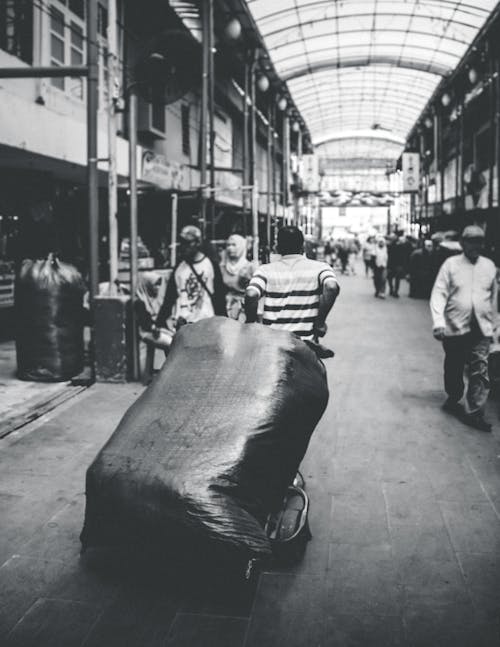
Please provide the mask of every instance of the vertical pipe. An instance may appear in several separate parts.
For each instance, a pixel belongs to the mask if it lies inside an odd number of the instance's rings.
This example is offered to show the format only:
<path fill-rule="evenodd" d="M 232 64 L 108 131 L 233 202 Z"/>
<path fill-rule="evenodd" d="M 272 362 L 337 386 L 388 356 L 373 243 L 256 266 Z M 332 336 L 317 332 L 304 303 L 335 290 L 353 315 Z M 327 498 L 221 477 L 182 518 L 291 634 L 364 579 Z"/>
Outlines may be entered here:
<path fill-rule="evenodd" d="M 434 120 L 433 129 L 433 145 L 434 159 L 435 177 L 436 179 L 440 170 L 439 142 L 440 134 L 440 123 L 439 116 L 437 112 L 435 112 L 433 122 Z M 440 199 L 436 192 L 435 198 L 435 202 Z"/>
<path fill-rule="evenodd" d="M 213 0 L 205 0 L 208 13 L 207 21 L 208 23 L 208 86 L 209 90 L 208 94 L 209 108 L 209 148 L 210 170 L 210 193 L 208 199 L 209 213 L 209 217 L 211 225 L 211 239 L 215 240 L 215 135 L 215 79 L 214 56 L 214 13 Z"/>
<path fill-rule="evenodd" d="M 242 184 L 243 188 L 242 193 L 244 235 L 246 236 L 247 232 L 247 188 L 249 183 L 248 178 L 248 151 L 249 147 L 248 142 L 249 116 L 248 112 L 249 78 L 249 65 L 247 60 L 245 58 L 244 69 L 244 86 L 243 109 L 243 131 L 242 154 L 242 166 L 243 170 L 242 177 Z"/>
<path fill-rule="evenodd" d="M 99 225 L 98 192 L 97 145 L 98 79 L 97 18 L 97 0 L 89 0 L 87 8 L 87 65 L 88 69 L 87 86 L 87 166 L 88 200 L 89 242 L 89 300 L 91 319 L 89 354 L 92 380 L 95 380 L 95 336 L 93 311 L 94 313 L 94 298 L 99 294 L 99 252 L 98 233 Z"/>
<path fill-rule="evenodd" d="M 97 157 L 97 126 L 98 92 L 97 6 L 97 0 L 89 0 L 87 15 L 87 33 L 88 37 L 87 54 L 87 65 L 89 71 L 87 81 L 87 146 L 88 200 L 89 238 L 89 289 L 91 301 L 99 293 L 98 222 L 98 180 Z"/>
<path fill-rule="evenodd" d="M 266 183 L 267 187 L 266 200 L 266 244 L 267 256 L 266 260 L 268 263 L 270 259 L 271 241 L 271 207 L 272 185 L 272 141 L 273 137 L 272 124 L 272 105 L 270 100 L 268 104 L 267 117 L 268 122 L 267 131 L 266 164 Z"/>
<path fill-rule="evenodd" d="M 259 261 L 259 239 L 258 216 L 258 186 L 256 168 L 257 149 L 256 142 L 256 76 L 255 74 L 257 51 L 255 51 L 253 57 L 250 73 L 250 97 L 251 101 L 250 124 L 250 160 L 251 162 L 250 169 L 251 201 L 253 253 L 253 261 Z"/>
<path fill-rule="evenodd" d="M 282 157 L 283 179 L 283 205 L 286 212 L 289 200 L 289 169 L 290 147 L 290 139 L 289 118 L 285 110 L 283 114 L 282 139 Z"/>
<path fill-rule="evenodd" d="M 493 63 L 492 55 L 488 47 L 488 60 L 489 76 L 488 87 L 491 131 L 490 142 L 489 169 L 488 204 L 489 214 L 490 215 L 493 204 L 493 179 L 495 159 L 496 137 L 496 131 L 498 124 L 496 117 L 496 103 L 495 98 L 496 88 L 493 82 L 494 65 Z"/>
<path fill-rule="evenodd" d="M 137 196 L 137 158 L 136 154 L 137 146 L 137 115 L 138 99 L 135 86 L 131 87 L 129 97 L 129 108 L 128 112 L 129 122 L 128 126 L 129 140 L 129 189 L 130 197 L 129 207 L 130 223 L 130 287 L 132 299 L 134 299 L 137 290 L 138 258 L 138 247 L 137 249 L 138 235 Z M 135 317 L 132 317 L 132 376 L 134 380 L 139 380 L 139 363 L 137 325 Z"/>
<path fill-rule="evenodd" d="M 272 128 L 272 157 L 271 161 L 272 167 L 271 171 L 272 177 L 272 188 L 273 210 L 271 233 L 272 242 L 275 243 L 277 232 L 277 203 L 278 195 L 277 190 L 276 155 L 277 151 L 276 140 L 276 107 L 273 101 L 271 108 Z"/>
<path fill-rule="evenodd" d="M 495 49 L 495 61 L 496 83 L 496 120 L 497 124 L 496 137 L 496 161 L 497 169 L 496 167 L 497 175 L 497 209 L 500 205 L 500 68 L 499 53 Z"/>
<path fill-rule="evenodd" d="M 177 259 L 177 236 L 178 214 L 178 194 L 173 192 L 172 197 L 172 201 L 171 210 L 172 214 L 171 233 L 171 249 L 170 264 L 173 269 L 176 265 Z"/>
<path fill-rule="evenodd" d="M 465 211 L 464 188 L 464 138 L 465 116 L 466 105 L 462 99 L 461 108 L 461 113 L 459 125 L 459 159 L 458 182 L 460 201 L 459 200 L 460 208 L 460 214 L 463 215 Z"/>
<path fill-rule="evenodd" d="M 117 171 L 116 166 L 117 144 L 117 130 L 115 104 L 115 83 L 117 79 L 117 27 L 116 0 L 108 0 L 108 26 L 107 30 L 108 50 L 108 82 L 107 86 L 108 94 L 108 187 L 109 255 L 109 277 L 111 294 L 115 293 L 118 276 L 118 248 L 119 244 L 118 235 L 117 210 Z"/>
<path fill-rule="evenodd" d="M 202 86 L 201 99 L 200 122 L 200 206 L 200 212 L 203 238 L 206 239 L 207 214 L 207 139 L 209 88 L 209 25 L 207 3 L 202 1 L 201 18 L 202 16 Z"/>

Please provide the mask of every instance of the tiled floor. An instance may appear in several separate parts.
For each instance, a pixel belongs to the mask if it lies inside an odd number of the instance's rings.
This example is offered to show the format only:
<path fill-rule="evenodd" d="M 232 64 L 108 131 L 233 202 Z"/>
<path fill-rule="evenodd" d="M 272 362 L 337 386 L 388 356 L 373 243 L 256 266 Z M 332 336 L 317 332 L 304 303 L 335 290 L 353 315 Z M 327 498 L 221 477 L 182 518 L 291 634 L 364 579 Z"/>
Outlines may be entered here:
<path fill-rule="evenodd" d="M 95 386 L 35 426 L 9 436 L 0 446 L 0 643 L 20 646 L 167 647 L 389 647 L 397 645 L 431 647 L 500 646 L 500 429 L 496 403 L 490 402 L 490 416 L 495 422 L 493 435 L 474 431 L 440 411 L 442 349 L 432 338 L 426 302 L 406 299 L 375 301 L 369 279 L 346 276 L 339 301 L 331 317 L 327 341 L 336 349 L 336 358 L 328 363 L 331 402 L 313 438 L 303 468 L 311 501 L 310 521 L 313 537 L 302 563 L 286 570 L 262 573 L 254 586 L 241 587 L 226 580 L 195 582 L 125 561 L 99 566 L 80 559 L 78 536 L 83 522 L 85 469 L 141 388 L 137 386 Z"/>

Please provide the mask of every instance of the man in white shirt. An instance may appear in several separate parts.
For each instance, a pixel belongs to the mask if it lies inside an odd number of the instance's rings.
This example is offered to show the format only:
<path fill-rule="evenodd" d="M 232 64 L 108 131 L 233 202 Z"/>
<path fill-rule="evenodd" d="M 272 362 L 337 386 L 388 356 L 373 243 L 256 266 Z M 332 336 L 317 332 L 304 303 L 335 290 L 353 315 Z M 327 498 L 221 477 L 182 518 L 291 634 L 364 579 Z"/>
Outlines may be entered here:
<path fill-rule="evenodd" d="M 194 323 L 198 321 L 215 315 L 226 316 L 225 299 L 225 291 L 219 265 L 211 260 L 202 250 L 202 235 L 199 228 L 189 224 L 183 228 L 180 234 L 180 255 L 181 259 L 172 273 L 168 283 L 164 300 L 155 323 L 157 328 L 166 327 L 167 318 L 172 317 L 177 328 L 187 323 Z"/>
<path fill-rule="evenodd" d="M 462 234 L 463 253 L 449 258 L 441 266 L 432 291 L 430 303 L 434 337 L 443 343 L 445 353 L 444 374 L 445 391 L 449 397 L 442 407 L 448 412 L 460 415 L 464 422 L 480 430 L 491 431 L 491 425 L 484 417 L 483 409 L 489 393 L 488 358 L 493 332 L 493 321 L 496 316 L 497 291 L 496 268 L 492 261 L 480 255 L 484 242 L 484 233 L 481 227 L 474 225 L 465 228 Z M 464 413 L 460 404 L 464 391 L 464 367 L 468 367 L 469 379 L 466 397 L 469 412 Z"/>

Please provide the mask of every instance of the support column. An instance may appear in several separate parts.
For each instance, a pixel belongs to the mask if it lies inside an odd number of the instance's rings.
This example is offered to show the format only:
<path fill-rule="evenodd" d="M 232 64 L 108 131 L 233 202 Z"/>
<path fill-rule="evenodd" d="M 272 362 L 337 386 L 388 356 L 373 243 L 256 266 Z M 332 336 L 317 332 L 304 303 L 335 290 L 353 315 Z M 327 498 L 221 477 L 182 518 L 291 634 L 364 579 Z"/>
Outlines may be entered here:
<path fill-rule="evenodd" d="M 91 315 L 90 340 L 90 353 L 91 379 L 95 381 L 95 312 L 94 299 L 99 293 L 99 242 L 98 238 L 99 222 L 97 150 L 98 81 L 97 17 L 97 0 L 89 0 L 87 7 L 87 65 L 88 69 L 87 88 L 87 165 L 88 199 L 89 251 L 89 303 Z"/>
<path fill-rule="evenodd" d="M 242 194 L 243 216 L 243 232 L 245 237 L 247 234 L 247 213 L 248 191 L 249 180 L 248 165 L 249 141 L 248 142 L 249 120 L 249 112 L 248 107 L 249 93 L 250 75 L 249 64 L 247 60 L 244 61 L 244 86 L 243 109 L 243 131 L 242 154 Z"/>
<path fill-rule="evenodd" d="M 257 127 L 256 100 L 256 79 L 255 71 L 256 67 L 257 51 L 255 51 L 253 57 L 252 64 L 250 70 L 250 94 L 251 102 L 250 125 L 250 159 L 251 163 L 250 168 L 251 202 L 252 224 L 252 237 L 253 241 L 252 248 L 253 252 L 252 256 L 254 261 L 259 261 L 259 239 L 258 216 L 258 203 L 257 160 L 256 131 Z"/>
<path fill-rule="evenodd" d="M 498 122 L 496 116 L 496 87 L 493 76 L 494 72 L 494 65 L 491 53 L 488 48 L 488 67 L 489 73 L 488 88 L 489 102 L 491 133 L 490 140 L 489 169 L 488 205 L 490 212 L 493 206 L 493 179 L 495 160 L 495 154 L 497 134 Z"/>
<path fill-rule="evenodd" d="M 266 164 L 267 177 L 266 178 L 267 189 L 266 202 L 266 239 L 267 256 L 266 261 L 270 261 L 271 245 L 271 208 L 272 186 L 272 147 L 273 143 L 272 116 L 272 104 L 270 100 L 268 104 L 267 117 L 268 122 L 267 133 Z"/>
<path fill-rule="evenodd" d="M 178 196 L 177 192 L 172 194 L 171 205 L 172 220 L 171 225 L 171 243 L 170 264 L 173 269 L 177 265 L 177 237 L 178 215 Z"/>
<path fill-rule="evenodd" d="M 87 160 L 88 194 L 89 244 L 89 282 L 90 302 L 99 293 L 98 222 L 99 217 L 98 208 L 98 180 L 97 157 L 97 122 L 98 100 L 98 60 L 97 37 L 97 0 L 89 0 L 87 10 L 87 33 L 88 37 L 87 54 L 88 77 L 87 82 Z"/>
<path fill-rule="evenodd" d="M 290 154 L 290 129 L 289 118 L 285 110 L 283 117 L 282 147 L 283 188 L 283 203 L 285 210 L 285 214 L 289 201 L 289 176 Z"/>
<path fill-rule="evenodd" d="M 207 21 L 208 23 L 208 92 L 209 134 L 209 149 L 210 171 L 210 179 L 209 184 L 210 192 L 208 198 L 208 216 L 210 223 L 211 239 L 214 240 L 216 236 L 215 231 L 215 129 L 215 79 L 214 56 L 214 13 L 213 0 L 205 0 L 205 6 L 208 13 Z"/>
<path fill-rule="evenodd" d="M 207 3 L 202 1 L 201 17 L 202 19 L 202 76 L 201 99 L 200 122 L 200 193 L 200 214 L 203 239 L 206 239 L 207 221 L 207 199 L 208 195 L 207 176 L 207 155 L 208 151 L 207 142 L 208 125 L 209 81 L 209 21 Z"/>
<path fill-rule="evenodd" d="M 107 30 L 108 50 L 108 82 L 107 86 L 108 94 L 108 213 L 109 233 L 108 237 L 109 253 L 109 271 L 110 293 L 116 295 L 116 284 L 118 280 L 118 253 L 119 243 L 117 213 L 117 171 L 116 167 L 117 145 L 117 124 L 115 106 L 115 96 L 117 92 L 117 34 L 116 25 L 117 21 L 116 10 L 116 0 L 108 0 L 108 26 Z"/>
<path fill-rule="evenodd" d="M 130 288 L 132 300 L 134 299 L 137 289 L 138 267 L 138 246 L 137 189 L 137 121 L 138 99 L 136 90 L 136 86 L 132 86 L 129 95 L 128 115 L 129 121 L 128 125 L 129 145 L 129 209 L 130 231 Z M 137 322 L 132 316 L 132 376 L 133 380 L 139 380 L 139 356 Z"/>

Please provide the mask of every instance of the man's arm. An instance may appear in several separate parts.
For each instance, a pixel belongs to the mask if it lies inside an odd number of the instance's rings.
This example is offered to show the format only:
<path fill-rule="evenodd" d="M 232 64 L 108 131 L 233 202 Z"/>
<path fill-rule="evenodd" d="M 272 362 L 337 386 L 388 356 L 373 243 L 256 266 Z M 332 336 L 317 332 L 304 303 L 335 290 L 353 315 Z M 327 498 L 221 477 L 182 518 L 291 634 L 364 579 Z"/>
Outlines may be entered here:
<path fill-rule="evenodd" d="M 324 280 L 322 287 L 322 294 L 320 295 L 318 316 L 314 326 L 314 332 L 316 336 L 321 337 L 325 335 L 327 327 L 326 326 L 326 319 L 334 304 L 340 291 L 339 285 L 333 277 L 329 277 Z"/>
<path fill-rule="evenodd" d="M 250 286 L 246 288 L 245 299 L 245 305 L 246 323 L 254 323 L 257 321 L 258 307 L 259 300 L 261 295 L 258 289 L 254 286 Z"/>

